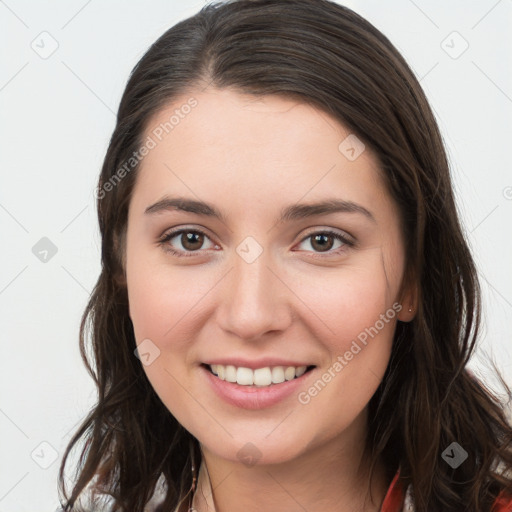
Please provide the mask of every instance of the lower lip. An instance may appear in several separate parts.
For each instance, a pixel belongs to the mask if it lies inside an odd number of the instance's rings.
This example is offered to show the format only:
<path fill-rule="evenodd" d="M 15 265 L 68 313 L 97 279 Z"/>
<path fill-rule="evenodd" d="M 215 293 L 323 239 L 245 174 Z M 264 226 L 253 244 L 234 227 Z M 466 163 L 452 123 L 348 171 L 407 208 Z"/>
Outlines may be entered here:
<path fill-rule="evenodd" d="M 307 372 L 300 377 L 278 384 L 273 384 L 267 387 L 245 386 L 222 380 L 216 376 L 202 365 L 201 369 L 204 373 L 208 381 L 216 393 L 227 402 L 239 408 L 256 410 L 270 407 L 280 402 L 298 390 L 313 371 L 314 369 Z"/>

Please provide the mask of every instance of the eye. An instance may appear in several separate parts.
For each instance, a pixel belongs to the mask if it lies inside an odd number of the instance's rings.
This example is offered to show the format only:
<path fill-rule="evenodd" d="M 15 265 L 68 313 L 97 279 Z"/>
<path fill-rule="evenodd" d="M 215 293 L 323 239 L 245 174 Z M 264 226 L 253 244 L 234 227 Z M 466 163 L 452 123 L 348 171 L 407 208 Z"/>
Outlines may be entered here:
<path fill-rule="evenodd" d="M 165 234 L 159 241 L 159 244 L 163 247 L 165 251 L 169 252 L 178 257 L 185 256 L 194 256 L 193 252 L 198 252 L 202 249 L 209 249 L 217 247 L 203 231 L 197 229 L 181 228 L 183 229 L 174 230 Z M 210 241 L 210 247 L 203 247 L 206 241 Z"/>
<path fill-rule="evenodd" d="M 181 228 L 166 233 L 158 242 L 164 250 L 178 257 L 183 257 L 193 256 L 205 249 L 212 249 L 218 247 L 201 229 Z M 316 253 L 327 253 L 328 255 L 337 254 L 343 251 L 348 247 L 354 246 L 354 242 L 347 236 L 341 233 L 329 230 L 325 230 L 312 233 L 305 237 L 299 245 L 306 244 Z M 301 249 L 309 252 L 309 248 Z M 209 241 L 209 246 L 203 247 Z"/>
<path fill-rule="evenodd" d="M 345 247 L 351 247 L 355 244 L 348 237 L 341 233 L 329 230 L 314 232 L 305 237 L 301 242 L 301 244 L 306 244 L 316 252 L 321 253 L 336 254 L 341 252 L 347 248 Z M 338 244 L 334 251 L 332 250 L 336 243 Z"/>

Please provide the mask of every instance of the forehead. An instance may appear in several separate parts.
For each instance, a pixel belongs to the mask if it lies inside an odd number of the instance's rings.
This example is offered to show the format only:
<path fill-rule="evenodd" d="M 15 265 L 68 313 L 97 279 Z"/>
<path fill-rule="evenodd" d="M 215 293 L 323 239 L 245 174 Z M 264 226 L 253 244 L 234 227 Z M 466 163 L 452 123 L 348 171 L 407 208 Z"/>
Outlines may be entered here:
<path fill-rule="evenodd" d="M 300 146 L 301 154 L 321 147 L 325 149 L 330 142 L 334 145 L 332 149 L 337 150 L 336 142 L 345 131 L 341 126 L 323 112 L 307 104 L 283 96 L 271 95 L 260 97 L 244 94 L 228 89 L 209 89 L 208 91 L 187 95 L 177 98 L 166 107 L 162 109 L 151 119 L 146 128 L 146 134 L 151 135 L 169 149 L 173 142 L 186 145 L 185 149 L 192 149 L 213 155 L 227 150 L 241 154 L 246 158 L 258 155 L 260 163 L 265 155 L 279 162 L 286 160 L 292 161 L 294 155 Z M 152 156 L 157 156 L 159 152 L 155 151 Z"/>
<path fill-rule="evenodd" d="M 146 127 L 144 139 L 152 141 L 152 148 L 142 160 L 137 181 L 138 195 L 142 194 L 152 199 L 178 188 L 180 192 L 213 198 L 220 193 L 230 194 L 230 204 L 247 208 L 248 202 L 267 203 L 270 208 L 277 199 L 286 197 L 286 201 L 313 200 L 337 193 L 350 196 L 351 200 L 374 204 L 383 194 L 384 184 L 375 158 L 367 146 L 355 160 L 343 153 L 348 143 L 354 146 L 354 134 L 332 117 L 313 106 L 288 97 L 273 95 L 258 97 L 226 89 L 210 89 L 206 91 L 192 91 L 174 100 L 150 119 Z M 363 146 L 357 146 L 357 138 L 355 150 L 359 152 Z"/>

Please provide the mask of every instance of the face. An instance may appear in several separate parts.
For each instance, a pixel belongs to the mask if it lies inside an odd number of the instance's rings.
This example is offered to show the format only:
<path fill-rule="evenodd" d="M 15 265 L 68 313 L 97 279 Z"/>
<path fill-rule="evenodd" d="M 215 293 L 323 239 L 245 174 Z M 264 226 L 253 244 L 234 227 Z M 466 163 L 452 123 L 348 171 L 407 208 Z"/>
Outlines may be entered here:
<path fill-rule="evenodd" d="M 151 149 L 144 155 L 130 203 L 126 241 L 126 272 L 130 314 L 145 371 L 155 391 L 172 414 L 210 453 L 235 462 L 251 456 L 262 464 L 291 461 L 323 444 L 340 442 L 353 425 L 360 423 L 386 369 L 397 319 L 407 321 L 408 299 L 399 294 L 405 262 L 398 210 L 387 191 L 375 157 L 338 121 L 313 107 L 288 98 L 273 96 L 259 98 L 224 89 L 191 93 L 179 98 L 149 121 L 145 137 Z"/>

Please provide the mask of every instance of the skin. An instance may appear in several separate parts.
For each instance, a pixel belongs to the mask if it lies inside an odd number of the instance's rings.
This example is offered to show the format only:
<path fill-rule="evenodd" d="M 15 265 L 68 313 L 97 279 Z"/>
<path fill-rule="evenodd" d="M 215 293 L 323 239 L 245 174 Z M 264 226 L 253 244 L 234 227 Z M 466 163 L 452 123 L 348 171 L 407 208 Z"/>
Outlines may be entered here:
<path fill-rule="evenodd" d="M 377 466 L 372 486 L 373 504 L 366 496 L 368 477 L 364 454 L 368 403 L 380 383 L 388 363 L 396 321 L 410 321 L 415 313 L 412 289 L 400 289 L 406 263 L 398 210 L 387 190 L 376 159 L 368 147 L 352 162 L 337 147 L 351 132 L 327 113 L 293 99 L 275 96 L 253 97 L 229 89 L 195 90 L 175 100 L 148 122 L 146 136 L 192 96 L 198 104 L 144 157 L 130 203 L 126 241 L 126 274 L 131 317 L 137 343 L 149 338 L 161 353 L 144 369 L 154 389 L 171 413 L 199 440 L 214 493 L 217 512 L 276 510 L 315 512 L 329 510 L 378 510 L 390 482 L 384 476 L 382 460 Z M 351 345 L 360 333 L 374 324 L 396 302 L 404 307 L 308 404 L 300 404 L 295 393 L 272 407 L 248 411 L 224 402 L 205 382 L 201 361 L 233 354 L 250 359 L 264 355 L 303 360 L 317 366 L 307 377 L 300 391 L 307 391 Z M 332 213 L 278 223 L 281 208 L 298 203 L 310 203 L 334 197 L 357 203 L 371 212 L 373 220 L 360 213 Z M 144 211 L 167 194 L 209 202 L 226 215 L 224 220 L 174 209 L 149 215 Z M 193 256 L 178 257 L 166 251 L 158 240 L 174 227 L 203 230 L 207 236 L 190 249 L 179 234 L 165 245 Z M 248 235 L 254 238 L 264 251 L 250 264 L 235 250 Z M 350 235 L 355 245 L 345 245 L 328 236 L 325 252 L 310 236 L 329 229 Z M 236 455 L 250 441 L 262 454 L 254 466 L 246 466 Z M 206 502 L 201 498 L 195 506 L 199 512 L 206 511 Z"/>

